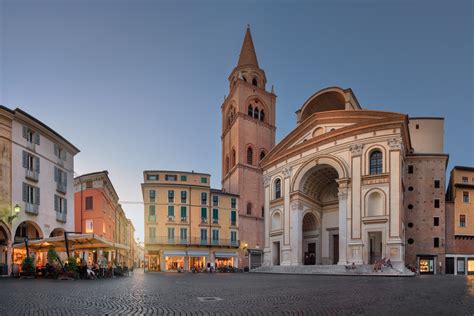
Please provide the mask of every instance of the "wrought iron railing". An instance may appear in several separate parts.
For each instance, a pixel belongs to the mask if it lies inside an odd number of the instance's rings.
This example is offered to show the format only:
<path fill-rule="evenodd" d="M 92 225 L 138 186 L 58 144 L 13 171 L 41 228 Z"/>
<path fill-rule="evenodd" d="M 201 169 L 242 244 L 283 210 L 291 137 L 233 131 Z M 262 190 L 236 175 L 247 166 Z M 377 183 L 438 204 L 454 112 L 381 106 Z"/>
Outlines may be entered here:
<path fill-rule="evenodd" d="M 67 213 L 65 212 L 56 212 L 56 220 L 61 222 L 66 223 L 67 221 Z"/>
<path fill-rule="evenodd" d="M 38 215 L 39 211 L 39 205 L 26 202 L 25 205 L 25 212 L 30 214 L 37 215 Z"/>
<path fill-rule="evenodd" d="M 39 177 L 39 173 L 38 172 L 33 170 L 25 169 L 25 176 L 26 178 L 34 181 L 38 181 Z"/>
<path fill-rule="evenodd" d="M 235 248 L 239 247 L 240 243 L 241 242 L 237 240 L 227 239 L 211 240 L 213 239 L 202 239 L 199 237 L 193 237 L 185 239 L 179 238 L 168 238 L 168 236 L 159 236 L 155 237 L 147 237 L 144 243 L 151 244 L 156 244 L 177 245 L 200 246 L 207 246 L 230 247 L 235 247 Z"/>

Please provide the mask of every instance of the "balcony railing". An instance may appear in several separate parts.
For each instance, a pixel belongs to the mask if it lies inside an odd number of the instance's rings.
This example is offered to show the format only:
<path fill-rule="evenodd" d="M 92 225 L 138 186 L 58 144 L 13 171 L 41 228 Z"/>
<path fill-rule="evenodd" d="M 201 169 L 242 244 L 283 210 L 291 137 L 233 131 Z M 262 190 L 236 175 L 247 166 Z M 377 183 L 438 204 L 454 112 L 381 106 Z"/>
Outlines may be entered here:
<path fill-rule="evenodd" d="M 62 193 L 67 193 L 67 188 L 66 184 L 61 182 L 57 182 L 56 190 Z"/>
<path fill-rule="evenodd" d="M 207 223 L 208 220 L 207 217 L 201 217 L 201 223 Z"/>
<path fill-rule="evenodd" d="M 199 237 L 194 237 L 185 239 L 177 238 L 168 238 L 168 236 L 159 236 L 157 237 L 148 237 L 145 243 L 150 244 L 176 245 L 199 246 L 214 246 L 221 247 L 238 248 L 241 243 L 237 240 L 225 239 L 214 240 L 208 239 L 202 239 Z"/>
<path fill-rule="evenodd" d="M 35 152 L 36 150 L 36 144 L 32 142 L 27 141 L 26 144 L 26 148 L 30 150 Z"/>
<path fill-rule="evenodd" d="M 187 217 L 181 217 L 181 222 L 186 222 L 187 221 Z"/>
<path fill-rule="evenodd" d="M 173 222 L 175 218 L 174 215 L 169 215 L 168 217 L 168 221 L 171 222 Z"/>
<path fill-rule="evenodd" d="M 30 180 L 34 181 L 38 181 L 39 177 L 39 173 L 36 171 L 31 170 L 27 169 L 25 169 L 25 177 Z"/>
<path fill-rule="evenodd" d="M 38 215 L 39 211 L 39 206 L 35 204 L 30 203 L 26 202 L 28 203 L 25 203 L 25 212 L 30 214 L 37 215 Z"/>
<path fill-rule="evenodd" d="M 217 219 L 212 219 L 212 224 L 218 224 L 219 222 L 219 220 Z"/>
<path fill-rule="evenodd" d="M 56 212 L 56 220 L 60 222 L 66 223 L 67 221 L 67 213 L 65 212 Z"/>
<path fill-rule="evenodd" d="M 236 221 L 231 221 L 231 226 L 236 226 Z"/>

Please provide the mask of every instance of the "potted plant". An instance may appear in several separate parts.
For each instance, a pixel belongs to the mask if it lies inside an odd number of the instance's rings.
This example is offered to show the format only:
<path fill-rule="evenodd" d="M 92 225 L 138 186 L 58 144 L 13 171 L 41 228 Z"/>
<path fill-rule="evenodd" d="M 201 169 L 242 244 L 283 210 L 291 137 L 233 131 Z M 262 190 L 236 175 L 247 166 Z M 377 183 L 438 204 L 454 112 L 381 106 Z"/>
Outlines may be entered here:
<path fill-rule="evenodd" d="M 70 280 L 77 279 L 79 275 L 78 272 L 77 262 L 77 258 L 72 256 L 70 256 L 66 265 L 64 265 L 62 270 L 59 274 L 59 279 L 66 280 Z"/>
<path fill-rule="evenodd" d="M 29 278 L 34 278 L 35 274 L 35 270 L 34 260 L 32 257 L 28 256 L 26 257 L 25 257 L 22 263 L 22 270 L 20 274 L 20 277 Z"/>

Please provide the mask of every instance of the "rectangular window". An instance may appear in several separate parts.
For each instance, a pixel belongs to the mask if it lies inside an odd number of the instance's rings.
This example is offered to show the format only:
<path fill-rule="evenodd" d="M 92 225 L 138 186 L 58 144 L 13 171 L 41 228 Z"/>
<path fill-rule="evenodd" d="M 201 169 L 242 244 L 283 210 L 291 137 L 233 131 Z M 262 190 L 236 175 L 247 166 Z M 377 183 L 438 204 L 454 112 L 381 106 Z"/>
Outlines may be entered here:
<path fill-rule="evenodd" d="M 170 203 L 174 203 L 174 190 L 168 190 L 168 202 Z"/>
<path fill-rule="evenodd" d="M 149 227 L 149 237 L 151 238 L 155 238 L 156 236 L 156 228 L 154 227 Z"/>
<path fill-rule="evenodd" d="M 219 197 L 217 195 L 213 195 L 212 198 L 213 202 L 213 206 L 218 206 L 219 204 Z"/>
<path fill-rule="evenodd" d="M 467 191 L 463 191 L 463 203 L 469 203 L 469 192 Z"/>
<path fill-rule="evenodd" d="M 156 222 L 156 210 L 155 205 L 149 205 L 149 212 L 148 221 L 151 222 Z"/>
<path fill-rule="evenodd" d="M 177 181 L 177 175 L 165 175 L 165 180 L 168 181 Z"/>
<path fill-rule="evenodd" d="M 154 190 L 149 190 L 149 199 L 151 203 L 154 203 L 156 198 L 156 191 Z"/>
<path fill-rule="evenodd" d="M 201 239 L 201 243 L 207 243 L 207 229 L 201 229 L 200 232 Z"/>
<path fill-rule="evenodd" d="M 56 156 L 60 159 L 64 161 L 66 161 L 66 153 L 65 149 L 60 146 L 60 145 L 55 143 L 54 146 L 54 152 L 55 156 Z"/>
<path fill-rule="evenodd" d="M 181 191 L 181 202 L 182 204 L 186 204 L 187 202 L 187 191 Z"/>
<path fill-rule="evenodd" d="M 206 184 L 207 182 L 207 177 L 201 177 L 201 183 Z"/>
<path fill-rule="evenodd" d="M 231 225 L 234 226 L 236 225 L 236 211 L 231 211 Z"/>
<path fill-rule="evenodd" d="M 85 210 L 92 210 L 93 208 L 93 197 L 91 196 L 87 197 L 85 197 Z"/>
<path fill-rule="evenodd" d="M 26 183 L 23 183 L 23 198 L 22 200 L 27 203 L 36 205 L 40 205 L 40 188 L 32 186 Z"/>
<path fill-rule="evenodd" d="M 434 188 L 440 188 L 440 180 L 434 180 Z"/>
<path fill-rule="evenodd" d="M 187 210 L 186 206 L 181 206 L 181 221 L 186 221 L 187 215 Z"/>
<path fill-rule="evenodd" d="M 236 198 L 231 198 L 231 208 L 234 209 L 236 208 L 236 204 L 237 202 Z"/>
<path fill-rule="evenodd" d="M 181 181 L 187 181 L 187 176 L 185 175 L 181 175 L 180 178 Z"/>
<path fill-rule="evenodd" d="M 93 219 L 86 219 L 85 224 L 85 232 L 88 233 L 93 233 L 94 231 L 93 227 L 94 227 L 93 223 Z"/>
<path fill-rule="evenodd" d="M 62 213 L 66 214 L 67 212 L 67 199 L 64 198 L 57 195 L 54 195 L 54 203 L 55 211 L 64 214 Z"/>
<path fill-rule="evenodd" d="M 57 184 L 57 188 L 56 189 L 61 192 L 66 193 L 67 185 L 67 173 L 64 171 L 56 167 L 54 167 L 54 180 Z"/>
<path fill-rule="evenodd" d="M 464 215 L 460 215 L 460 222 L 459 226 L 462 227 L 466 227 L 466 216 Z"/>
<path fill-rule="evenodd" d="M 218 209 L 214 208 L 213 211 L 213 224 L 218 224 Z"/>
<path fill-rule="evenodd" d="M 231 243 L 234 244 L 236 243 L 237 239 L 237 232 L 235 231 L 231 231 Z"/>
<path fill-rule="evenodd" d="M 218 244 L 219 240 L 219 230 L 215 229 L 213 229 L 212 232 L 212 243 L 215 244 L 213 245 Z"/>
<path fill-rule="evenodd" d="M 30 171 L 39 173 L 40 171 L 40 161 L 39 157 L 34 156 L 29 153 L 25 151 L 23 151 L 22 154 L 23 167 L 28 170 Z"/>
<path fill-rule="evenodd" d="M 170 205 L 169 207 L 168 205 L 168 217 L 174 217 L 174 206 Z"/>
<path fill-rule="evenodd" d="M 468 183 L 468 177 L 462 177 L 462 183 Z"/>
<path fill-rule="evenodd" d="M 152 181 L 159 180 L 159 175 L 152 175 L 148 174 L 147 176 L 147 180 L 148 180 Z"/>
<path fill-rule="evenodd" d="M 25 126 L 23 126 L 23 137 L 30 143 L 39 145 L 40 143 L 40 134 Z"/>
<path fill-rule="evenodd" d="M 414 169 L 413 165 L 408 165 L 408 174 L 413 174 Z"/>
<path fill-rule="evenodd" d="M 201 195 L 201 205 L 206 205 L 207 203 L 207 194 L 206 192 L 202 192 Z"/>
<path fill-rule="evenodd" d="M 168 227 L 168 241 L 170 242 L 174 242 L 174 237 L 175 229 L 171 227 Z"/>
<path fill-rule="evenodd" d="M 91 181 L 87 181 L 86 184 L 86 189 L 92 188 L 93 186 L 93 182 Z"/>
<path fill-rule="evenodd" d="M 440 206 L 440 200 L 439 199 L 435 199 L 434 202 L 434 206 L 435 208 L 439 208 Z"/>
<path fill-rule="evenodd" d="M 433 220 L 434 218 L 433 223 L 434 226 L 439 226 L 439 217 L 434 217 Z"/>
<path fill-rule="evenodd" d="M 186 243 L 187 241 L 187 228 L 180 228 L 180 237 L 181 243 Z"/>
<path fill-rule="evenodd" d="M 434 239 L 434 247 L 437 248 L 439 247 L 439 238 L 437 237 L 435 238 Z"/>
<path fill-rule="evenodd" d="M 207 222 L 207 208 L 201 208 L 201 218 L 202 222 Z"/>

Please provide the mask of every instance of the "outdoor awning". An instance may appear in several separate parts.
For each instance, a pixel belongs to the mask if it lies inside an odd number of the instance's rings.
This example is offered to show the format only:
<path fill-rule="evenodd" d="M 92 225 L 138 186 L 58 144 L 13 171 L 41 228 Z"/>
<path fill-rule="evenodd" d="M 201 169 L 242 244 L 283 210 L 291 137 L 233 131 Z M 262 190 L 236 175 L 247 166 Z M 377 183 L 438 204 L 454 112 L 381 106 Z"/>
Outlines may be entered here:
<path fill-rule="evenodd" d="M 233 253 L 219 252 L 215 252 L 215 257 L 218 258 L 223 258 L 238 257 L 237 253 Z"/>
<path fill-rule="evenodd" d="M 209 252 L 201 251 L 187 251 L 188 256 L 193 256 L 200 257 L 204 256 L 208 257 L 209 256 Z"/>
<path fill-rule="evenodd" d="M 129 247 L 124 245 L 112 243 L 94 234 L 68 234 L 67 236 L 69 249 L 70 251 L 79 250 L 91 250 L 95 249 L 112 250 L 119 248 L 124 249 L 129 249 Z M 51 237 L 43 239 L 28 241 L 28 246 L 30 250 L 39 251 L 47 251 L 51 246 L 57 251 L 66 251 L 64 235 L 61 236 Z M 26 249 L 25 242 L 13 244 L 13 248 L 20 249 Z"/>
<path fill-rule="evenodd" d="M 175 250 L 166 250 L 163 252 L 165 256 L 186 256 L 186 252 L 185 251 Z"/>

